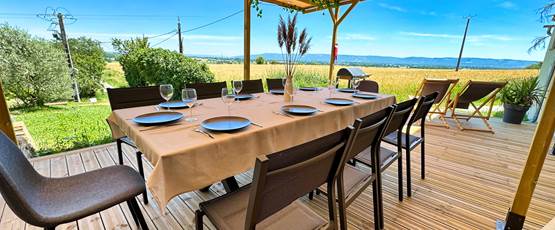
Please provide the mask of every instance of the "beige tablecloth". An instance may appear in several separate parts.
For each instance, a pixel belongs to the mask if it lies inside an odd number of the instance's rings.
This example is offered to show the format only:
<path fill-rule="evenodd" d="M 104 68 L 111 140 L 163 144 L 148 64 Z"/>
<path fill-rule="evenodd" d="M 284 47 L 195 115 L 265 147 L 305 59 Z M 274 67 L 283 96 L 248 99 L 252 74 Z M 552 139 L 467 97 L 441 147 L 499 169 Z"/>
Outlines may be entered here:
<path fill-rule="evenodd" d="M 156 111 L 154 106 L 149 106 L 117 110 L 112 113 L 108 119 L 112 126 L 115 137 L 126 135 L 132 139 L 150 162 L 155 166 L 147 181 L 147 186 L 162 210 L 174 196 L 201 188 L 248 170 L 253 167 L 257 156 L 283 150 L 340 130 L 353 123 L 356 118 L 371 114 L 396 102 L 392 95 L 379 95 L 377 100 L 366 100 L 353 98 L 350 94 L 335 92 L 332 97 L 350 98 L 358 102 L 352 106 L 335 106 L 322 103 L 330 95 L 328 89 L 316 92 L 306 92 L 298 91 L 292 104 L 310 105 L 322 110 L 315 115 L 290 117 L 274 114 L 285 104 L 282 95 L 258 94 L 256 99 L 232 103 L 230 115 L 243 116 L 264 127 L 251 126 L 239 132 L 233 133 L 213 133 L 215 140 L 194 131 L 204 119 L 228 114 L 227 109 L 220 98 L 202 100 L 200 105 L 194 108 L 193 116 L 199 119 L 194 122 L 187 122 L 183 119 L 176 124 L 162 127 L 146 127 L 135 124 L 131 119 L 145 113 Z M 189 109 L 176 110 L 189 117 Z"/>

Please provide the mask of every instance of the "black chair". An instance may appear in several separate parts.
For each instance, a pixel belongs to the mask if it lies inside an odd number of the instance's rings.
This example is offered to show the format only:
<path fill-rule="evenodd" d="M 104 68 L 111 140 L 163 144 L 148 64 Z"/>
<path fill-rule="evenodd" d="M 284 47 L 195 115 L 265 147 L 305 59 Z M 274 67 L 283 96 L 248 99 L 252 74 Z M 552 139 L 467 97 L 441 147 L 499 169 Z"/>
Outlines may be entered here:
<path fill-rule="evenodd" d="M 379 86 L 377 82 L 370 80 L 362 80 L 359 85 L 357 89 L 361 91 L 373 93 L 379 93 Z"/>
<path fill-rule="evenodd" d="M 159 86 L 148 86 L 146 87 L 124 88 L 108 88 L 107 90 L 109 101 L 112 111 L 114 110 L 151 105 L 156 105 L 164 101 L 159 92 Z M 123 166 L 123 159 L 122 142 L 136 149 L 138 149 L 136 145 L 131 139 L 126 136 L 116 139 L 119 164 Z M 144 172 L 142 160 L 142 153 L 136 150 L 137 166 L 140 175 L 144 178 Z M 143 196 L 143 202 L 148 205 L 148 197 L 145 189 Z"/>
<path fill-rule="evenodd" d="M 258 79 L 254 80 L 244 80 L 242 84 L 243 84 L 242 91 L 241 89 L 240 93 L 245 94 L 263 93 L 264 91 L 263 84 L 261 79 Z"/>
<path fill-rule="evenodd" d="M 213 83 L 198 83 L 186 84 L 187 88 L 192 88 L 196 90 L 197 94 L 197 99 L 200 100 L 204 99 L 217 98 L 221 97 L 222 91 L 223 88 L 227 88 L 226 82 L 217 82 Z"/>
<path fill-rule="evenodd" d="M 410 100 L 397 104 L 392 116 L 390 122 L 386 128 L 384 136 L 386 136 L 391 133 L 395 132 L 399 135 L 402 133 L 397 131 L 402 131 L 403 127 L 407 121 L 417 102 L 416 98 Z M 380 165 L 380 173 L 384 171 L 397 160 L 398 166 L 398 197 L 399 201 L 403 201 L 403 188 L 402 155 L 402 150 L 399 145 L 396 152 L 382 147 L 379 149 L 380 153 L 379 161 Z M 370 167 L 374 167 L 373 160 L 373 156 L 370 149 L 364 149 L 354 158 L 355 162 L 359 162 L 364 164 Z"/>
<path fill-rule="evenodd" d="M 328 211 L 329 225 L 336 229 L 337 223 L 335 187 L 336 181 L 340 173 L 340 164 L 350 141 L 355 136 L 352 127 L 337 132 L 295 147 L 265 156 L 257 156 L 252 184 L 243 187 L 238 190 L 200 204 L 200 210 L 196 211 L 196 229 L 203 229 L 203 216 L 206 215 L 216 228 L 221 230 L 242 229 L 319 229 L 326 224 L 326 220 L 297 200 L 298 198 L 327 182 L 327 188 L 331 191 L 328 195 Z"/>
<path fill-rule="evenodd" d="M 39 174 L 28 161 L 16 145 L 6 137 L 4 133 L 0 131 L 0 191 L 9 208 L 21 219 L 27 223 L 47 229 L 52 229 L 61 224 L 72 222 L 107 209 L 120 203 L 127 202 L 135 223 L 143 229 L 148 229 L 147 225 L 135 198 L 146 189 L 143 178 L 130 167 L 121 165 L 108 167 L 73 176 L 61 178 L 48 178 Z"/>
<path fill-rule="evenodd" d="M 273 79 L 267 78 L 266 81 L 268 90 L 283 90 L 284 88 L 283 86 L 282 79 Z"/>
<path fill-rule="evenodd" d="M 407 196 L 412 196 L 411 183 L 410 152 L 419 145 L 421 146 L 421 178 L 425 180 L 425 126 L 426 118 L 439 93 L 435 92 L 420 98 L 414 112 L 408 121 L 406 126 L 406 130 L 404 133 L 399 130 L 393 132 L 384 137 L 383 139 L 386 143 L 394 145 L 398 147 L 402 147 L 406 152 L 406 165 L 407 187 Z M 411 126 L 418 121 L 420 121 L 420 136 L 415 136 L 410 134 Z"/>

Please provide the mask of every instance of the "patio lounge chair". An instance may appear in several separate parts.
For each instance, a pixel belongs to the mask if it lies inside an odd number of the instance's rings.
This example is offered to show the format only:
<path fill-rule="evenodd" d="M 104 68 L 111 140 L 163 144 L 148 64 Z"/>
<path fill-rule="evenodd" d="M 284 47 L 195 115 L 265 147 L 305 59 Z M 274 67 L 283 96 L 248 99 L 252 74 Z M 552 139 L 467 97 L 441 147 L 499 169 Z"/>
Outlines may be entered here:
<path fill-rule="evenodd" d="M 223 88 L 227 88 L 226 82 L 216 82 L 212 83 L 198 83 L 186 84 L 187 88 L 192 88 L 196 90 L 197 94 L 197 99 L 200 100 L 204 99 L 217 98 L 221 97 L 222 91 Z"/>
<path fill-rule="evenodd" d="M 284 89 L 282 81 L 284 80 L 280 79 L 273 79 L 267 78 L 266 81 L 268 89 L 269 90 L 282 90 Z"/>
<path fill-rule="evenodd" d="M 506 82 L 495 82 L 473 81 L 469 81 L 463 88 L 461 92 L 457 94 L 453 100 L 449 101 L 448 107 L 451 111 L 451 116 L 455 121 L 459 129 L 464 130 L 469 130 L 489 132 L 494 133 L 493 127 L 489 124 L 488 120 L 490 119 L 497 93 L 508 83 Z M 483 121 L 487 128 L 483 129 L 475 128 L 467 128 L 463 127 L 459 120 L 461 118 L 466 118 L 467 121 L 473 118 L 479 118 Z M 471 114 L 461 114 L 456 112 L 456 109 L 461 109 L 470 110 Z M 482 113 L 480 110 L 486 106 L 487 104 L 488 106 L 486 114 Z M 478 106 L 474 103 L 480 103 Z"/>
<path fill-rule="evenodd" d="M 430 122 L 427 124 L 437 126 L 444 126 L 442 127 L 450 128 L 446 120 L 446 114 L 448 110 L 448 105 L 447 105 L 451 95 L 451 93 L 456 84 L 458 83 L 459 79 L 424 79 L 417 91 L 414 97 L 422 97 L 430 94 L 437 91 L 438 95 L 434 102 L 434 107 L 430 110 L 429 115 L 430 121 L 433 114 L 437 114 L 441 120 L 441 124 L 434 123 Z"/>
<path fill-rule="evenodd" d="M 110 105 L 113 110 L 152 105 L 156 105 L 164 101 L 160 95 L 159 88 L 158 86 L 150 86 L 146 87 L 124 88 L 108 88 L 107 91 Z M 137 147 L 133 141 L 126 136 L 116 139 L 118 156 L 120 165 L 123 165 L 123 156 L 122 143 L 137 149 Z M 140 175 L 144 178 L 144 174 L 142 158 L 142 152 L 136 150 L 137 166 Z M 148 205 L 148 197 L 145 189 L 143 196 L 143 202 Z"/>
<path fill-rule="evenodd" d="M 421 178 L 425 180 L 425 128 L 426 118 L 436 99 L 439 93 L 435 92 L 431 94 L 420 98 L 413 113 L 407 122 L 405 132 L 400 134 L 399 130 L 384 136 L 383 141 L 389 144 L 396 145 L 399 149 L 399 144 L 406 152 L 406 164 L 407 196 L 411 197 L 412 193 L 411 184 L 411 161 L 410 152 L 419 145 L 421 146 Z M 411 134 L 411 126 L 420 120 L 420 136 L 415 136 Z M 398 141 L 400 137 L 402 141 Z"/>
<path fill-rule="evenodd" d="M 245 94 L 263 93 L 264 91 L 263 84 L 261 79 L 258 79 L 254 80 L 244 80 L 242 84 L 243 84 L 242 91 L 241 89 L 240 93 Z"/>
<path fill-rule="evenodd" d="M 349 141 L 354 137 L 353 127 L 349 127 L 343 130 L 295 147 L 269 155 L 257 157 L 253 174 L 253 183 L 243 187 L 238 190 L 199 204 L 200 210 L 196 210 L 196 229 L 203 229 L 203 218 L 205 214 L 215 227 L 220 230 L 243 229 L 319 229 L 327 224 L 336 230 L 337 222 L 335 200 L 335 186 L 337 178 L 340 173 L 340 163 L 348 146 Z M 328 183 L 328 187 L 332 192 L 328 196 L 328 205 L 329 223 L 296 199 L 315 189 L 324 183 Z"/>
<path fill-rule="evenodd" d="M 379 93 L 379 86 L 377 82 L 370 80 L 362 80 L 359 85 L 358 90 L 365 92 L 375 93 Z"/>
<path fill-rule="evenodd" d="M 146 190 L 143 178 L 130 167 L 121 165 L 108 167 L 72 176 L 60 178 L 48 178 L 41 175 L 36 171 L 16 145 L 6 137 L 4 133 L 0 131 L 0 192 L 9 208 L 22 220 L 29 224 L 41 227 L 48 230 L 52 229 L 61 224 L 72 222 L 107 209 L 126 201 L 134 220 L 143 230 L 148 229 L 145 220 L 135 198 Z"/>
<path fill-rule="evenodd" d="M 410 116 L 417 102 L 416 98 L 397 104 L 389 124 L 386 128 L 384 136 L 394 132 L 400 137 L 403 128 Z M 380 148 L 379 160 L 380 166 L 380 173 L 384 171 L 397 160 L 398 166 L 398 197 L 399 201 L 403 201 L 403 194 L 402 149 L 399 143 L 397 145 L 397 151 L 392 151 L 386 148 Z M 373 155 L 369 148 L 360 152 L 355 158 L 355 162 L 359 162 L 371 167 L 375 167 L 372 163 Z M 402 138 L 398 138 L 398 142 L 400 142 Z"/>

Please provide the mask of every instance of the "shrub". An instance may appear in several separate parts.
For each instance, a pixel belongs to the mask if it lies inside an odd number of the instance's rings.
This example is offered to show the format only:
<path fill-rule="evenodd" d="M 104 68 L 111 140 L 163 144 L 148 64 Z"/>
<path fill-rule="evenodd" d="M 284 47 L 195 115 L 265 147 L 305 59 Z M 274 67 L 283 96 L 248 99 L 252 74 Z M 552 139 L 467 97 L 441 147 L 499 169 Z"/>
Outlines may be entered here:
<path fill-rule="evenodd" d="M 257 56 L 255 60 L 255 63 L 258 64 L 265 64 L 266 62 L 263 56 Z"/>
<path fill-rule="evenodd" d="M 500 92 L 499 96 L 502 102 L 507 104 L 519 106 L 527 108 L 531 106 L 535 103 L 537 104 L 542 102 L 544 91 L 538 87 L 539 81 L 538 77 L 534 77 L 532 78 L 525 78 L 513 80 L 508 83 Z"/>
<path fill-rule="evenodd" d="M 0 26 L 0 78 L 4 86 L 7 96 L 13 98 L 17 99 L 26 106 L 40 106 L 45 104 L 45 103 L 61 99 L 67 99 L 71 97 L 71 83 L 64 53 L 52 43 L 37 38 L 33 38 L 25 31 L 4 24 Z"/>
<path fill-rule="evenodd" d="M 178 53 L 172 51 L 159 48 L 146 48 L 142 49 L 136 49 L 128 53 L 123 55 L 120 59 L 125 73 L 125 77 L 130 87 L 165 84 L 172 84 L 175 90 L 174 94 L 174 98 L 179 98 L 184 84 L 189 83 L 210 82 L 214 82 L 214 76 L 207 65 L 198 61 L 184 56 Z"/>
<path fill-rule="evenodd" d="M 101 83 L 103 71 L 106 64 L 104 57 L 104 52 L 100 45 L 100 42 L 84 37 L 77 38 L 68 40 L 72 55 L 76 70 L 78 70 L 76 75 L 78 82 L 80 95 L 83 97 L 89 97 L 94 96 L 96 91 L 102 88 L 102 84 Z"/>

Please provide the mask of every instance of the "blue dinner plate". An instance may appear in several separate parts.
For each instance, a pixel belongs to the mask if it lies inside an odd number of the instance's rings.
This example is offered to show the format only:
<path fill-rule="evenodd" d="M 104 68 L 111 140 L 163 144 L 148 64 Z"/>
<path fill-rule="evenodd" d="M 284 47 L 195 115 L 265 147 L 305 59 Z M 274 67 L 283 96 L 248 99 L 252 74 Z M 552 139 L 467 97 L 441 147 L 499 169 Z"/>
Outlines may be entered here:
<path fill-rule="evenodd" d="M 314 113 L 318 111 L 319 110 L 311 106 L 301 105 L 284 105 L 286 106 L 282 106 L 281 109 L 282 111 L 290 114 L 301 115 L 309 115 Z"/>
<path fill-rule="evenodd" d="M 316 87 L 301 87 L 300 90 L 305 91 L 317 91 L 320 89 Z"/>
<path fill-rule="evenodd" d="M 253 98 L 255 97 L 251 94 L 238 94 L 240 95 L 235 95 L 235 99 L 238 100 L 248 100 Z"/>
<path fill-rule="evenodd" d="M 354 101 L 349 99 L 341 98 L 329 98 L 325 100 L 326 103 L 339 106 L 345 106 L 354 104 Z"/>
<path fill-rule="evenodd" d="M 188 108 L 188 105 L 183 101 L 172 101 L 168 102 L 164 102 L 159 104 L 159 105 L 161 108 L 170 109 L 175 109 Z"/>
<path fill-rule="evenodd" d="M 275 90 L 270 90 L 270 93 L 273 94 L 278 95 L 282 95 L 284 94 L 284 90 L 274 89 Z"/>
<path fill-rule="evenodd" d="M 248 127 L 251 123 L 249 119 L 243 117 L 233 116 L 219 116 L 221 117 L 216 117 L 205 120 L 201 123 L 201 127 L 207 130 L 212 131 L 223 132 L 227 132 L 236 131 Z"/>
<path fill-rule="evenodd" d="M 354 93 L 355 91 L 354 89 L 348 88 L 342 88 L 338 89 L 339 92 L 348 93 Z"/>
<path fill-rule="evenodd" d="M 133 118 L 133 121 L 138 124 L 143 125 L 156 125 L 169 123 L 177 121 L 183 118 L 183 114 L 176 112 L 167 111 L 163 111 L 161 112 L 157 112 L 144 114 Z"/>
<path fill-rule="evenodd" d="M 354 96 L 353 97 L 365 99 L 377 99 L 377 97 L 378 96 L 369 94 L 361 93 L 356 93 L 352 95 Z"/>

